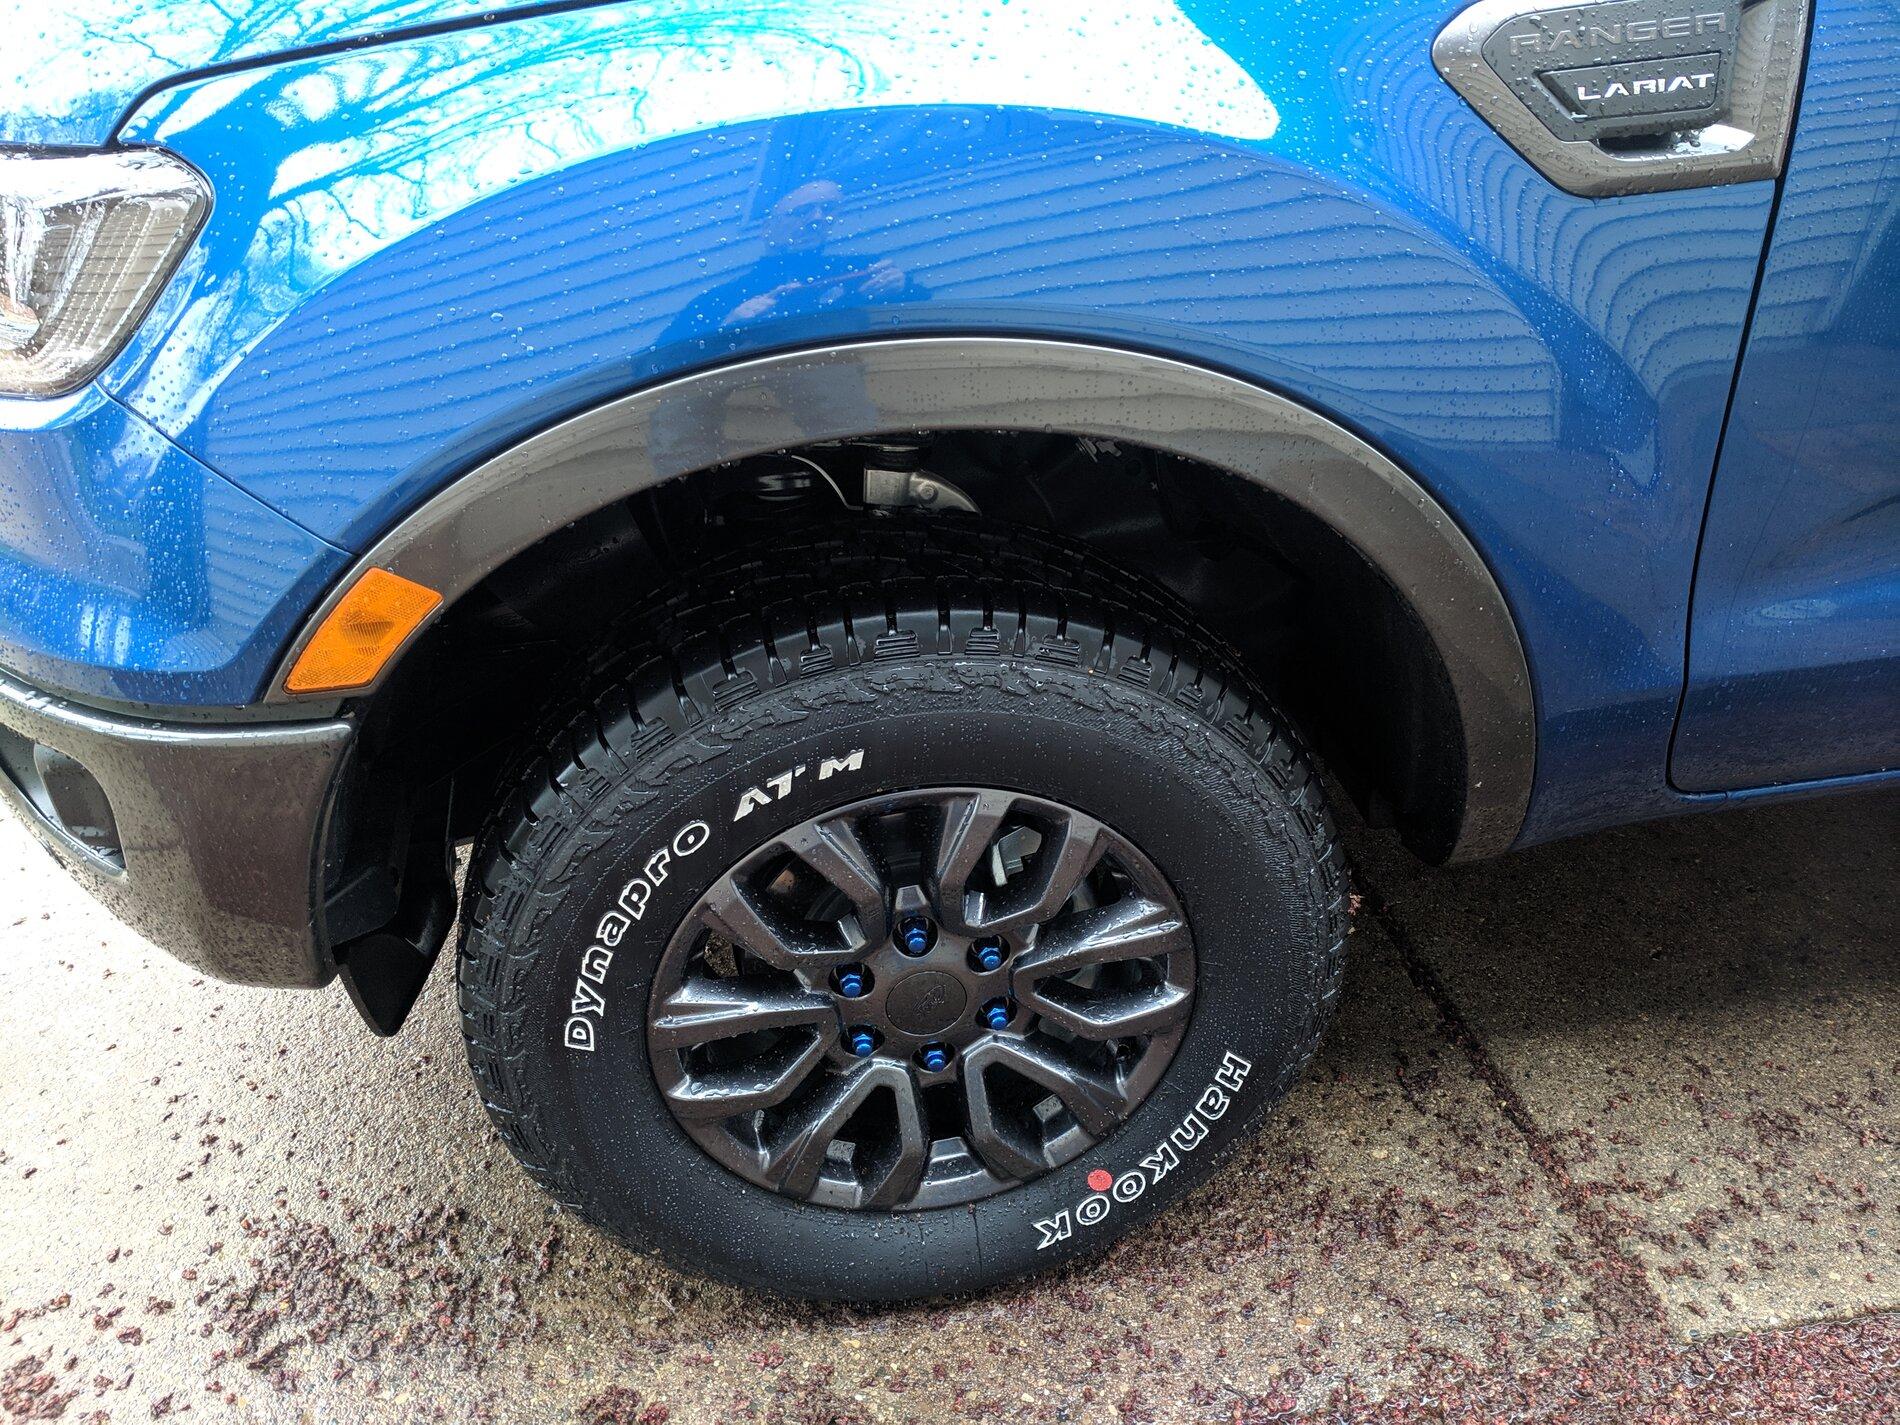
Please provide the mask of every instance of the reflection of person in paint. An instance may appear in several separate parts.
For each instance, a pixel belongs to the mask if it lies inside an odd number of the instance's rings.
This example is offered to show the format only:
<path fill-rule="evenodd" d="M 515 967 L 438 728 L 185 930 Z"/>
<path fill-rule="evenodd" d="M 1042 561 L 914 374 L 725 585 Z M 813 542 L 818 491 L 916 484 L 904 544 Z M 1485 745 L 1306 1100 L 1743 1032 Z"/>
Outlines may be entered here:
<path fill-rule="evenodd" d="M 662 336 L 695 334 L 769 316 L 781 319 L 807 315 L 839 306 L 854 298 L 881 298 L 903 294 L 911 285 L 905 274 L 887 260 L 866 261 L 828 251 L 845 193 L 835 181 L 823 179 L 806 182 L 778 199 L 767 216 L 762 236 L 765 251 L 758 262 L 744 273 L 701 294 L 676 317 Z"/>
<path fill-rule="evenodd" d="M 832 252 L 831 246 L 846 193 L 836 181 L 821 179 L 804 182 L 778 199 L 764 217 L 761 234 L 763 252 L 751 267 L 694 298 L 668 324 L 655 343 L 656 349 L 703 339 L 714 333 L 756 322 L 781 322 L 821 317 L 832 311 L 851 312 L 882 302 L 918 300 L 926 294 L 915 281 L 889 261 Z M 667 402 L 654 416 L 651 451 L 658 467 L 685 470 L 721 457 L 706 448 L 709 436 L 722 426 L 724 401 L 691 391 Z M 815 437 L 821 429 L 873 429 L 874 404 L 861 382 L 834 371 L 784 378 L 795 387 L 786 405 L 799 412 Z"/>

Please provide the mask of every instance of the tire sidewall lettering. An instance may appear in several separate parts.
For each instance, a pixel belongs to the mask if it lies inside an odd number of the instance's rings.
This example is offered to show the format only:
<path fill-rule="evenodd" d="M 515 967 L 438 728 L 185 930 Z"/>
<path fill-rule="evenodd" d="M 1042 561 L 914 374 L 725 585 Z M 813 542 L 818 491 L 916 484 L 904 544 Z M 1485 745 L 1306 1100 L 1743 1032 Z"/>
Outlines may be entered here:
<path fill-rule="evenodd" d="M 1209 1082 L 1195 1098 L 1194 1103 L 1165 1133 L 1153 1150 L 1141 1155 L 1136 1166 L 1112 1175 L 1109 1170 L 1097 1167 L 1089 1171 L 1089 1186 L 1106 1181 L 1108 1189 L 1091 1191 L 1073 1206 L 1033 1221 L 1039 1252 L 1073 1241 L 1077 1229 L 1098 1226 L 1109 1218 L 1115 1206 L 1131 1206 L 1178 1169 L 1187 1155 L 1197 1152 L 1213 1139 L 1215 1128 L 1235 1104 L 1253 1073 L 1253 1063 L 1231 1048 L 1224 1053 Z"/>
<path fill-rule="evenodd" d="M 749 778 L 749 770 L 720 769 L 724 774 L 681 798 L 673 815 L 691 817 L 656 843 L 636 848 L 612 879 L 609 904 L 593 922 L 593 938 L 581 951 L 558 1036 L 561 1047 L 577 1061 L 589 1061 L 608 1041 L 608 1022 L 618 1000 L 608 989 L 609 970 L 616 960 L 640 949 L 638 986 L 643 992 L 648 973 L 689 907 L 728 866 L 773 837 L 811 815 L 813 802 L 837 799 L 866 767 L 866 747 L 855 743 L 840 750 L 828 739 L 824 750 L 807 759 L 822 774 L 810 780 L 813 790 L 806 795 L 807 779 L 787 779 L 787 794 L 771 801 L 768 815 L 754 817 L 732 830 L 716 807 L 743 799 L 728 788 Z M 705 854 L 718 842 L 730 842 L 713 855 Z"/>
<path fill-rule="evenodd" d="M 560 1035 L 561 1045 L 571 1053 L 591 1055 L 598 1050 L 611 1005 L 606 992 L 609 971 L 619 950 L 636 927 L 643 927 L 656 895 L 671 881 L 679 883 L 674 868 L 705 849 L 712 839 L 711 827 L 702 819 L 694 819 L 679 827 L 657 850 L 636 854 L 635 863 L 640 869 L 620 887 L 614 902 L 595 922 L 595 940 L 582 950 Z"/>

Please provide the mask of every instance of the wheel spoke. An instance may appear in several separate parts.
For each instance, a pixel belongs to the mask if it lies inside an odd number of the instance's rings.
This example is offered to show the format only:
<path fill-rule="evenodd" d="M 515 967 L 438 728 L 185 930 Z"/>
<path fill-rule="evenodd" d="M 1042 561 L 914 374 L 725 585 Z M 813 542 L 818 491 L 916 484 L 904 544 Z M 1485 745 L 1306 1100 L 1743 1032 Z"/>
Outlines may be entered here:
<path fill-rule="evenodd" d="M 1101 860 L 1105 848 L 1104 827 L 1093 819 L 1071 811 L 1056 825 L 1043 829 L 1043 843 L 1036 856 L 1037 875 L 1032 889 L 1019 901 L 1013 887 L 1007 897 L 1010 907 L 1007 916 L 986 928 L 998 933 L 1050 920 L 1061 910 Z"/>
<path fill-rule="evenodd" d="M 923 1183 L 930 1156 L 930 1142 L 926 1132 L 924 1110 L 914 1078 L 906 1071 L 891 1078 L 890 1087 L 895 1106 L 896 1140 L 888 1149 L 888 1162 L 875 1179 L 864 1183 L 864 1207 L 876 1209 L 895 1209 L 914 1196 Z"/>
<path fill-rule="evenodd" d="M 1051 918 L 1062 908 L 1100 861 L 1105 848 L 1104 828 L 1095 819 L 1065 811 L 1057 819 L 1032 823 L 1042 842 L 1024 878 L 999 888 L 983 883 L 984 862 L 1019 800 L 1003 792 L 976 792 L 962 795 L 946 807 L 934 863 L 933 903 L 943 921 L 964 933 L 1006 935 Z"/>
<path fill-rule="evenodd" d="M 648 1035 L 651 1048 L 677 1050 L 760 1031 L 803 1025 L 822 1030 L 835 1027 L 836 1016 L 829 996 L 757 978 L 722 980 L 695 977 L 662 1000 L 650 1022 Z"/>
<path fill-rule="evenodd" d="M 782 839 L 782 845 L 813 869 L 851 902 L 857 917 L 861 941 L 879 942 L 887 932 L 888 913 L 883 878 L 873 857 L 863 845 L 850 819 L 838 816 L 799 827 Z"/>
<path fill-rule="evenodd" d="M 757 903 L 730 873 L 715 884 L 703 899 L 699 913 L 704 926 L 772 967 L 794 973 L 815 971 L 850 960 L 855 950 L 838 939 L 823 940 L 818 926 L 790 925 Z"/>
<path fill-rule="evenodd" d="M 973 1074 L 986 1081 L 988 1072 L 996 1068 L 1010 1071 L 1052 1093 L 1069 1109 L 1085 1132 L 1098 1138 L 1111 1130 L 1129 1108 L 1125 1096 L 1112 1078 L 1081 1064 L 1050 1042 L 1010 1039 L 991 1039 L 971 1050 L 966 1059 L 964 1075 L 968 1082 Z"/>
<path fill-rule="evenodd" d="M 1023 1004 L 1046 1020 L 1083 1039 L 1100 1040 L 1153 1035 L 1186 1020 L 1192 1003 L 1192 990 L 1184 986 L 1164 984 L 1100 992 L 1083 991 L 1060 981 L 1047 981 L 1020 995 Z"/>
<path fill-rule="evenodd" d="M 999 1060 L 990 1045 L 980 1045 L 967 1056 L 961 1072 L 966 1096 L 966 1142 L 993 1174 L 1006 1181 L 1023 1181 L 1038 1175 L 1049 1166 L 1042 1143 L 998 1107 L 991 1095 L 990 1066 Z"/>
<path fill-rule="evenodd" d="M 946 802 L 933 858 L 931 899 L 943 923 L 964 933 L 976 933 L 978 927 L 971 923 L 970 908 L 973 901 L 980 902 L 980 892 L 973 894 L 969 883 L 979 872 L 1014 803 L 1014 798 L 1002 792 L 982 791 L 959 795 Z"/>
<path fill-rule="evenodd" d="M 790 1040 L 768 1054 L 750 1057 L 744 1063 L 687 1076 L 664 1090 L 669 1106 L 683 1119 L 699 1122 L 711 1122 L 772 1107 L 787 1100 L 825 1058 L 829 1045 L 828 1037 L 814 1033 L 806 1040 Z"/>
<path fill-rule="evenodd" d="M 1043 977 L 1071 974 L 1093 964 L 1172 955 L 1189 947 L 1188 927 L 1178 912 L 1146 898 L 1132 896 L 1103 907 L 1078 912 L 1040 930 L 1035 944 L 1019 957 L 1013 971 L 1019 995 Z"/>
<path fill-rule="evenodd" d="M 770 1184 L 779 1191 L 795 1197 L 809 1197 L 819 1181 L 830 1147 L 854 1112 L 873 1093 L 888 1089 L 898 1097 L 900 1127 L 906 1102 L 911 1106 L 911 1131 L 920 1152 L 923 1132 L 915 1108 L 908 1070 L 899 1063 L 883 1061 L 869 1063 L 846 1075 L 828 1080 L 790 1110 L 786 1119 L 769 1134 L 762 1171 Z"/>

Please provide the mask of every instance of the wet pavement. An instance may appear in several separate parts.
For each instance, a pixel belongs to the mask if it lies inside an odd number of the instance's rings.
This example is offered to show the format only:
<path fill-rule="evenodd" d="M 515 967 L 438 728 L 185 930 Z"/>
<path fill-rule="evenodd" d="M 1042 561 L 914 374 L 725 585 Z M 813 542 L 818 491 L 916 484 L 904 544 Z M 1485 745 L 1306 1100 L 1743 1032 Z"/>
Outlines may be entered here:
<path fill-rule="evenodd" d="M 1090 1264 L 979 1299 L 876 1312 L 790 1306 L 676 1276 L 553 1212 L 492 1137 L 463 1064 L 448 977 L 440 972 L 401 1038 L 373 1040 L 340 995 L 246 991 L 201 980 L 118 928 L 9 821 L 0 839 L 0 1420 L 535 1421 L 664 1422 L 1486 1420 L 1900 1420 L 1900 938 L 1900 796 L 1879 795 L 1636 828 L 1450 872 L 1417 867 L 1378 832 L 1349 837 L 1364 895 L 1341 1018 L 1314 1069 L 1264 1133 L 1182 1208 Z"/>

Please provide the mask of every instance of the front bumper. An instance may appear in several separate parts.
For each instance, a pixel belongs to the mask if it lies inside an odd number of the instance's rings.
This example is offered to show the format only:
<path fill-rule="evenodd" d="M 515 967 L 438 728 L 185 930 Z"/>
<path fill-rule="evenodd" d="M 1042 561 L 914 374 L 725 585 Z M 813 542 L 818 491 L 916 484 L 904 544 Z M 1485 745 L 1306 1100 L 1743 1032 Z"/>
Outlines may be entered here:
<path fill-rule="evenodd" d="M 0 671 L 0 793 L 62 862 L 120 919 L 184 962 L 219 979 L 252 985 L 321 986 L 336 974 L 320 928 L 321 851 L 340 767 L 352 741 L 353 727 L 345 721 L 213 726 L 163 723 L 108 714 L 66 702 Z"/>

